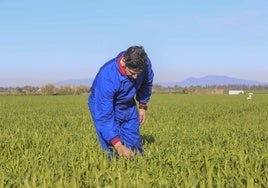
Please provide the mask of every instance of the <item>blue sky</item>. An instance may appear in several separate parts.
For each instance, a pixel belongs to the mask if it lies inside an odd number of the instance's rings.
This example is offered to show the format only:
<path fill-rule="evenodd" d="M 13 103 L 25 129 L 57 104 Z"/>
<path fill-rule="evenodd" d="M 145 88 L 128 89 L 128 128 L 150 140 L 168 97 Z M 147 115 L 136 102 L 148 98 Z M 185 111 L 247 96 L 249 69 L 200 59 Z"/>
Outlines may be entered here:
<path fill-rule="evenodd" d="M 171 0 L 167 1 L 157 0 L 139 0 L 131 1 L 115 0 L 111 1 L 105 0 L 80 0 L 76 1 L 64 0 L 53 1 L 49 0 L 38 1 L 34 0 L 0 0 L 0 86 L 23 86 L 28 85 L 39 86 L 64 80 L 86 78 L 93 78 L 99 69 L 105 62 L 132 45 L 143 45 L 152 62 L 155 75 L 155 83 L 162 82 L 172 82 L 181 81 L 189 77 L 202 77 L 208 75 L 224 75 L 238 78 L 268 82 L 268 0 L 262 0 Z"/>

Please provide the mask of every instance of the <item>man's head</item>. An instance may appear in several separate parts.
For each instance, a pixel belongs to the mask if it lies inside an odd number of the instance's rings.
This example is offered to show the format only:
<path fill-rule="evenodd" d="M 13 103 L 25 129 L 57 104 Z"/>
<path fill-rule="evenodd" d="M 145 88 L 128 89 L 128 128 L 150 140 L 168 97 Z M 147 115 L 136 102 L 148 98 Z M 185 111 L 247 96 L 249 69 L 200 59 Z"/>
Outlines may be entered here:
<path fill-rule="evenodd" d="M 141 46 L 130 46 L 126 51 L 124 55 L 124 59 L 125 67 L 126 72 L 129 77 L 136 79 L 139 73 L 140 74 L 147 66 L 147 55 L 143 47 Z"/>

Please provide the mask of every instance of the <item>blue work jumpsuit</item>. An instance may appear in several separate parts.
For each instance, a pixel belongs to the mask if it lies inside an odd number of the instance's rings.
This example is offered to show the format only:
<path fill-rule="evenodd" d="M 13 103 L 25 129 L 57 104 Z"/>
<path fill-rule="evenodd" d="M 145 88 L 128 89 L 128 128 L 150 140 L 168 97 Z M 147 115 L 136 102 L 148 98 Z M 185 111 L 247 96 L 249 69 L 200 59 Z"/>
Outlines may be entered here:
<path fill-rule="evenodd" d="M 88 104 L 95 127 L 98 138 L 103 149 L 109 151 L 111 155 L 113 153 L 111 141 L 116 138 L 120 138 L 121 142 L 133 151 L 143 153 L 140 132 L 139 130 L 140 122 L 136 101 L 143 103 L 148 103 L 152 92 L 152 85 L 154 73 L 149 58 L 147 60 L 147 68 L 142 73 L 138 75 L 137 79 L 130 79 L 127 75 L 123 75 L 120 71 L 118 62 L 118 58 L 122 56 L 125 52 L 121 52 L 118 56 L 104 64 L 99 71 L 95 78 L 91 88 L 91 93 L 88 98 Z"/>

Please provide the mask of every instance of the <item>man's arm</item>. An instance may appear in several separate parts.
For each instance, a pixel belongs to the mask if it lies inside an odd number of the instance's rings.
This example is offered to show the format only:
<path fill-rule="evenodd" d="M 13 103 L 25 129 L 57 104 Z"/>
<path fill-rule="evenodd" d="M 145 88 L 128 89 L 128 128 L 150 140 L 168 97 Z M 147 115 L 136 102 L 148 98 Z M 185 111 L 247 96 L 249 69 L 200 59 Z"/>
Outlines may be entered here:
<path fill-rule="evenodd" d="M 139 112 L 140 122 L 142 125 L 145 121 L 146 117 L 147 104 L 149 101 L 152 93 L 153 81 L 154 74 L 151 65 L 151 63 L 148 57 L 148 63 L 147 70 L 145 70 L 145 76 L 143 82 L 141 86 L 137 92 L 136 98 L 139 102 Z"/>

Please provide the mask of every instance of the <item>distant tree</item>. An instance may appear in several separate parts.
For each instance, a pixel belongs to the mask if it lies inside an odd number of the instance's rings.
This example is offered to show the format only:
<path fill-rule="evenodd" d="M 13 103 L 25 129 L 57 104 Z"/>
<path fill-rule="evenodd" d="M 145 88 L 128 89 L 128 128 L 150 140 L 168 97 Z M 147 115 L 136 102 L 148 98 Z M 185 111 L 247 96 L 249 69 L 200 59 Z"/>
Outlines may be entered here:
<path fill-rule="evenodd" d="M 36 93 L 37 92 L 39 88 L 37 87 L 29 86 L 25 86 L 22 88 L 22 92 L 27 95 Z"/>
<path fill-rule="evenodd" d="M 11 95 L 19 95 L 21 92 L 19 88 L 18 87 L 16 88 L 9 88 L 8 93 Z"/>
<path fill-rule="evenodd" d="M 188 94 L 188 90 L 189 89 L 185 88 L 182 90 L 182 94 Z"/>
<path fill-rule="evenodd" d="M 58 89 L 58 94 L 62 95 L 66 95 L 75 94 L 75 89 L 76 91 L 75 86 L 67 85 L 62 85 L 64 86 L 60 86 Z"/>
<path fill-rule="evenodd" d="M 82 94 L 89 93 L 90 87 L 85 85 L 79 85 L 81 86 L 77 86 L 76 89 L 75 94 L 80 94 L 78 95 Z"/>
<path fill-rule="evenodd" d="M 41 94 L 46 95 L 52 95 L 56 94 L 56 87 L 52 84 L 47 84 L 43 86 L 40 88 L 40 90 Z"/>

